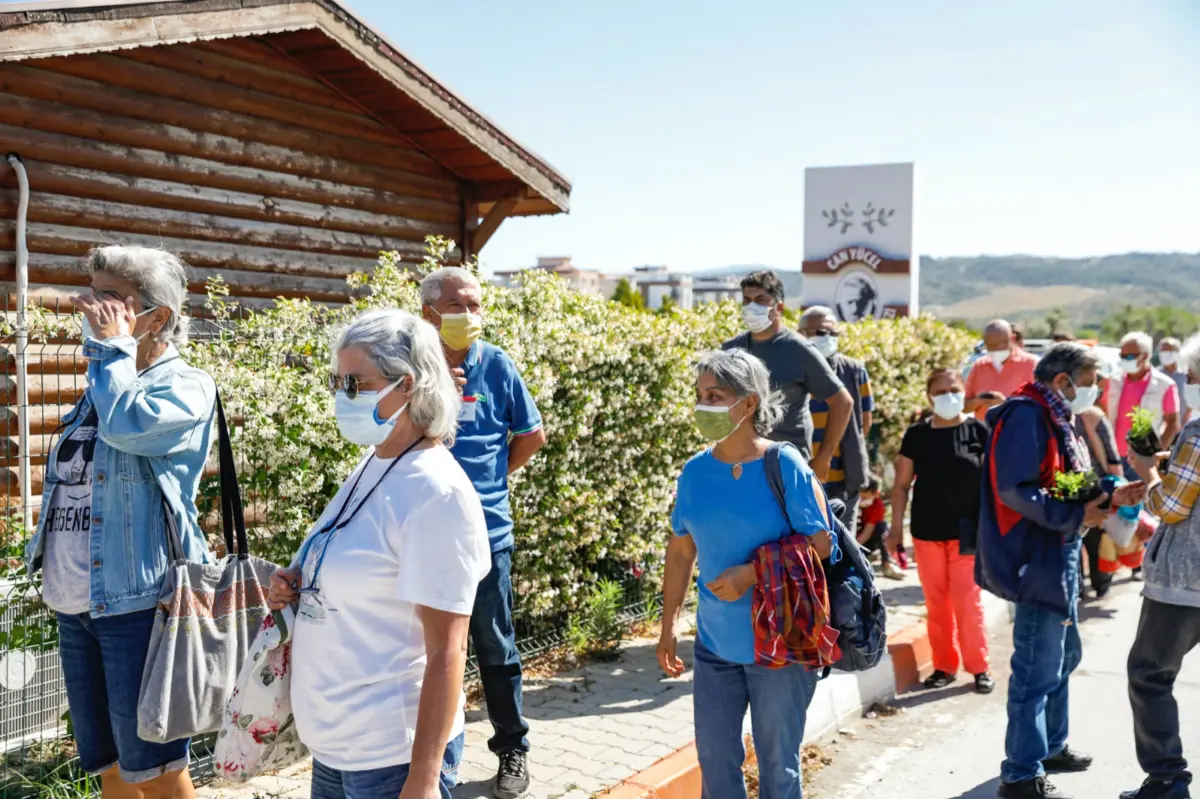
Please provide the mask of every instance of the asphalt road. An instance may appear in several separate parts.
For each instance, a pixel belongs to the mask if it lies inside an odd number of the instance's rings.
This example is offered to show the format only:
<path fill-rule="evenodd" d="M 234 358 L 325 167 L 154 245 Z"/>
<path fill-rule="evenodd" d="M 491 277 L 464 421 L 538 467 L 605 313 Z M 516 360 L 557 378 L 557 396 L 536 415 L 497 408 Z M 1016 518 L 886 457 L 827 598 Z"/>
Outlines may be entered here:
<path fill-rule="evenodd" d="M 991 696 L 976 695 L 968 678 L 941 691 L 910 693 L 894 701 L 901 714 L 855 722 L 821 748 L 833 761 L 811 777 L 809 799 L 991 799 L 996 795 L 1006 722 L 1005 703 L 1011 653 L 1011 628 L 1005 625 L 992 636 L 992 664 L 999 685 Z M 1084 658 L 1071 683 L 1071 746 L 1095 756 L 1094 768 L 1084 774 L 1054 776 L 1051 780 L 1075 799 L 1116 799 L 1121 791 L 1138 786 L 1143 779 L 1134 754 L 1131 713 L 1127 695 L 1126 659 L 1135 634 L 1140 606 L 1140 584 L 1118 583 L 1106 600 L 1086 602 L 1080 609 Z M 1195 769 L 1200 769 L 1200 649 L 1187 659 L 1174 691 L 1181 707 L 1183 745 Z"/>

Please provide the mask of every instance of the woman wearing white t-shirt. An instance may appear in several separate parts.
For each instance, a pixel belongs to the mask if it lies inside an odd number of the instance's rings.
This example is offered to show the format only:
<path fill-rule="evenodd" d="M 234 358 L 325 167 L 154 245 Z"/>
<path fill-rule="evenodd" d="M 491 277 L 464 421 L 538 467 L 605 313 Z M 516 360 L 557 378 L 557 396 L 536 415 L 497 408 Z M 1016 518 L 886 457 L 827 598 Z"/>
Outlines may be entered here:
<path fill-rule="evenodd" d="M 336 414 L 340 432 L 355 443 L 373 447 L 345 483 L 305 541 L 292 569 L 277 571 L 271 586 L 272 605 L 299 602 L 293 644 L 292 700 L 299 736 L 314 754 L 312 799 L 427 799 L 450 796 L 463 747 L 463 683 L 469 621 L 477 585 L 491 568 L 486 525 L 479 496 L 447 448 L 453 442 L 460 400 L 434 327 L 399 309 L 363 313 L 338 334 L 334 350 Z"/>

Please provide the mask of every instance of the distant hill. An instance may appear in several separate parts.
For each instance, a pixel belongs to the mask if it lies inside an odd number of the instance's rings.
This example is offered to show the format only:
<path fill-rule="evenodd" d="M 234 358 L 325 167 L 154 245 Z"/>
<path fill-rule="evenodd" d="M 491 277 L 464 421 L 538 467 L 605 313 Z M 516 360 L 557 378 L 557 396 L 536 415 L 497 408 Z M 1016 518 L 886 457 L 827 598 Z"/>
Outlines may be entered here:
<path fill-rule="evenodd" d="M 921 257 L 920 298 L 922 309 L 946 319 L 960 319 L 977 325 L 997 316 L 1022 321 L 1044 318 L 1052 309 L 1062 308 L 1071 327 L 1096 324 L 1115 311 L 1127 306 L 1176 305 L 1200 313 L 1200 253 L 1130 253 L 1093 258 L 1071 259 L 1021 255 L 937 258 L 928 256 Z M 799 271 L 775 269 L 783 278 L 789 305 L 803 298 L 803 277 Z M 740 276 L 756 270 L 774 267 L 758 264 L 743 264 L 694 272 L 695 276 Z"/>
<path fill-rule="evenodd" d="M 1126 305 L 1176 305 L 1200 312 L 1200 253 L 1132 253 L 1094 258 L 1069 259 L 1019 255 L 939 258 L 925 257 L 921 259 L 920 293 L 922 308 L 946 319 L 961 319 L 976 323 L 998 316 L 1016 319 L 1041 318 L 1053 308 L 1063 308 L 1072 325 L 1093 324 Z"/>

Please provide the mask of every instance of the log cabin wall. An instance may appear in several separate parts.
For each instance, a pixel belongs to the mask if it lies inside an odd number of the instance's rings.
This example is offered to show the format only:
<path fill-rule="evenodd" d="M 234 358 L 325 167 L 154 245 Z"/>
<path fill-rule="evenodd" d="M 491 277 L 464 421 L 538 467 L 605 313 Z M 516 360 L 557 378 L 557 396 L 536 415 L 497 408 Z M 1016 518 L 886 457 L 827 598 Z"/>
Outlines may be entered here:
<path fill-rule="evenodd" d="M 380 250 L 394 250 L 416 259 L 429 233 L 464 240 L 464 184 L 410 139 L 374 118 L 366 107 L 338 91 L 265 37 L 212 41 L 0 63 L 0 151 L 19 153 L 29 174 L 28 242 L 31 294 L 51 300 L 86 284 L 79 258 L 94 246 L 116 242 L 169 248 L 193 266 L 193 304 L 202 304 L 206 281 L 221 274 L 235 298 L 252 307 L 282 296 L 338 303 L 348 299 L 347 274 L 371 269 Z M 0 169 L 0 279 L 7 293 L 12 291 L 17 197 L 15 174 Z"/>

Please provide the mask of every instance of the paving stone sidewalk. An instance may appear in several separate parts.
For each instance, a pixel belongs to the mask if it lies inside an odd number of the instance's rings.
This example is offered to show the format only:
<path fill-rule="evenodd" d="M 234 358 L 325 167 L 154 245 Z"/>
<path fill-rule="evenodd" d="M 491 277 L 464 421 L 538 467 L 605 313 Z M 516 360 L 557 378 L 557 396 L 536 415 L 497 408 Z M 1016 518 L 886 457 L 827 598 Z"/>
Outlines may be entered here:
<path fill-rule="evenodd" d="M 693 740 L 691 670 L 678 680 L 665 679 L 656 663 L 654 638 L 628 641 L 618 661 L 589 663 L 548 678 L 525 679 L 525 715 L 531 727 L 530 769 L 534 782 L 526 799 L 586 799 L 622 782 Z M 455 799 L 486 799 L 498 763 L 486 746 L 492 729 L 482 708 L 467 709 L 466 747 Z M 298 799 L 310 795 L 309 765 L 303 766 L 235 788 L 204 787 L 197 792 L 202 799 Z M 898 629 L 924 619 L 924 603 L 914 567 L 903 581 L 879 580 L 889 612 L 889 628 Z M 680 655 L 689 665 L 692 661 L 692 640 L 688 638 L 680 641 Z"/>
<path fill-rule="evenodd" d="M 636 639 L 627 643 L 618 661 L 589 663 L 549 678 L 528 678 L 525 683 L 525 715 L 531 727 L 530 769 L 533 781 L 528 799 L 584 799 L 616 785 L 693 740 L 691 671 L 678 680 L 665 679 L 655 661 L 655 639 Z M 473 708 L 467 712 L 466 748 L 455 799 L 482 799 L 488 796 L 498 762 L 486 746 L 492 730 L 483 709 Z M 305 765 L 234 788 L 204 787 L 197 791 L 202 799 L 290 799 L 309 796 L 309 766 Z M 680 640 L 680 656 L 691 663 L 692 641 Z"/>

